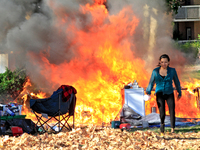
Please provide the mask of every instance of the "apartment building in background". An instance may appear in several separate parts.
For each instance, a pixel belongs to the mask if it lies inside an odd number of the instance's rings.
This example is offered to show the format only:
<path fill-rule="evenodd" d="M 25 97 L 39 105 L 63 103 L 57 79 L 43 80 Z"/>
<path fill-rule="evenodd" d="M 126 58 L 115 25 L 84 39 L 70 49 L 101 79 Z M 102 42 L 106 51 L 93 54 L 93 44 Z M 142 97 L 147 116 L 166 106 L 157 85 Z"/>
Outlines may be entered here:
<path fill-rule="evenodd" d="M 182 6 L 178 9 L 178 13 L 175 15 L 174 20 L 174 24 L 173 39 L 181 41 L 190 40 L 192 41 L 197 39 L 198 38 L 198 34 L 200 34 L 200 0 L 183 0 L 181 4 Z"/>

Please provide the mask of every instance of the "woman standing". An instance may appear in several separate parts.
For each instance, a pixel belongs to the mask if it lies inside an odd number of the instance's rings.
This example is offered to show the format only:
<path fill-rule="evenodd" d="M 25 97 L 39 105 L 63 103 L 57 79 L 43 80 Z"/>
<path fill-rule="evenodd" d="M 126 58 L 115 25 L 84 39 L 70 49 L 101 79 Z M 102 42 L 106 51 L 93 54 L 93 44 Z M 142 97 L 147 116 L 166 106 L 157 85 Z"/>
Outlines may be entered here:
<path fill-rule="evenodd" d="M 172 134 L 174 132 L 175 124 L 175 101 L 174 97 L 172 81 L 174 81 L 174 83 L 179 94 L 178 95 L 178 101 L 181 97 L 181 88 L 180 84 L 175 68 L 173 68 L 169 67 L 170 58 L 169 57 L 167 54 L 164 54 L 160 56 L 159 61 L 159 67 L 155 68 L 152 73 L 149 84 L 146 90 L 146 92 L 149 96 L 151 93 L 151 91 L 154 85 L 155 84 L 156 84 L 156 88 L 155 91 L 156 95 L 156 99 L 160 114 L 161 124 L 160 128 L 161 132 L 161 136 L 162 135 L 164 134 L 164 130 L 165 124 L 164 125 L 165 117 L 165 99 L 166 101 L 169 109 L 171 126 L 171 130 Z"/>

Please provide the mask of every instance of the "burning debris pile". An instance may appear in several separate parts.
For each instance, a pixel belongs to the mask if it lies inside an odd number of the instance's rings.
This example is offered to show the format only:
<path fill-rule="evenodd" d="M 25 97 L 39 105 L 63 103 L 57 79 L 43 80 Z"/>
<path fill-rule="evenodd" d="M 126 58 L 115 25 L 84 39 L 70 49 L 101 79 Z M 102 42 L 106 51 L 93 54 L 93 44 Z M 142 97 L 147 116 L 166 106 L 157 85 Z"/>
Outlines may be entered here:
<path fill-rule="evenodd" d="M 164 137 L 161 137 L 156 133 L 149 130 L 147 131 L 140 131 L 130 132 L 107 128 L 100 128 L 90 127 L 82 129 L 79 128 L 70 132 L 61 132 L 58 134 L 46 134 L 34 136 L 26 134 L 26 133 L 19 137 L 18 138 L 14 137 L 0 137 L 0 148 L 3 149 L 45 149 L 49 150 L 58 149 L 128 149 L 186 149 L 200 149 L 200 132 L 196 133 L 191 132 L 189 133 L 184 133 L 172 134 L 166 133 Z"/>
<path fill-rule="evenodd" d="M 35 116 L 29 109 L 29 103 L 30 97 L 45 98 L 62 84 L 71 85 L 77 89 L 77 100 L 75 112 L 75 124 L 80 127 L 90 124 L 95 125 L 110 124 L 111 120 L 114 120 L 122 107 L 122 98 L 121 91 L 125 85 L 136 80 L 140 87 L 146 87 L 150 77 L 149 71 L 156 66 L 158 57 L 161 53 L 168 53 L 171 58 L 170 66 L 176 66 L 179 77 L 182 72 L 185 64 L 185 59 L 180 51 L 174 49 L 171 43 L 171 37 L 166 34 L 171 23 L 171 16 L 166 16 L 165 9 L 165 1 L 146 1 L 135 0 L 134 1 L 110 0 L 82 0 L 73 1 L 59 0 L 55 1 L 47 0 L 33 0 L 29 3 L 24 1 L 12 1 L 2 0 L 0 3 L 0 11 L 3 17 L 0 17 L 1 34 L 0 41 L 0 48 L 5 53 L 9 53 L 10 62 L 10 67 L 25 66 L 29 78 L 20 95 L 24 102 L 22 112 L 26 116 L 34 121 Z M 200 133 L 187 133 L 181 134 L 165 135 L 165 139 L 161 138 L 158 134 L 150 131 L 123 132 L 117 129 L 88 127 L 83 129 L 79 128 L 70 132 L 64 132 L 54 135 L 47 134 L 35 136 L 32 136 L 25 133 L 19 137 L 0 137 L 0 147 L 3 149 L 49 149 L 63 148 L 70 149 L 115 149 L 149 149 L 160 148 L 175 149 L 200 148 L 199 139 Z M 197 99 L 199 91 L 194 93 L 194 89 L 200 86 L 200 80 L 192 80 L 189 82 L 181 82 L 181 87 L 188 88 L 183 93 L 182 99 L 176 102 L 176 116 L 188 118 L 200 118 L 200 112 Z M 146 115 L 151 114 L 151 108 L 156 106 L 155 97 L 152 96 L 151 100 L 145 102 L 145 106 Z M 35 84 L 37 88 L 44 92 L 33 93 L 33 91 L 27 89 L 27 86 L 32 86 L 31 81 Z M 33 8 L 37 7 L 37 11 Z"/>
<path fill-rule="evenodd" d="M 62 84 L 71 85 L 77 89 L 76 124 L 94 124 L 98 125 L 103 123 L 108 124 L 116 117 L 122 107 L 122 102 L 121 89 L 128 83 L 137 80 L 141 87 L 146 87 L 150 78 L 150 74 L 148 70 L 155 67 L 157 63 L 158 55 L 164 53 L 168 53 L 172 60 L 170 65 L 176 66 L 178 74 L 180 74 L 185 63 L 185 59 L 181 53 L 172 47 L 170 35 L 165 35 L 171 23 L 171 17 L 166 15 L 163 9 L 165 5 L 165 1 L 143 1 L 137 0 L 133 1 L 109 0 L 102 0 L 70 1 L 60 0 L 56 1 L 46 0 L 40 1 L 34 0 L 30 3 L 23 1 L 19 2 L 2 0 L 0 6 L 7 6 L 6 12 L 7 16 L 0 17 L 0 23 L 3 27 L 1 45 L 2 49 L 9 54 L 12 61 L 11 67 L 18 65 L 26 67 L 27 73 L 30 79 L 43 93 L 35 93 L 42 98 L 46 97 Z M 199 110 L 197 106 L 196 96 L 186 91 L 183 95 L 183 99 L 176 103 L 176 117 L 189 117 L 196 118 L 200 117 Z M 30 93 L 23 96 L 24 102 L 22 114 L 26 114 L 28 118 L 34 119 L 33 114 L 28 110 L 29 100 L 28 95 L 34 95 L 33 91 L 26 90 L 21 93 Z M 151 107 L 155 107 L 155 97 L 146 103 L 146 114 L 151 113 Z M 191 85 L 196 86 L 194 81 L 188 83 L 182 82 L 183 88 Z"/>

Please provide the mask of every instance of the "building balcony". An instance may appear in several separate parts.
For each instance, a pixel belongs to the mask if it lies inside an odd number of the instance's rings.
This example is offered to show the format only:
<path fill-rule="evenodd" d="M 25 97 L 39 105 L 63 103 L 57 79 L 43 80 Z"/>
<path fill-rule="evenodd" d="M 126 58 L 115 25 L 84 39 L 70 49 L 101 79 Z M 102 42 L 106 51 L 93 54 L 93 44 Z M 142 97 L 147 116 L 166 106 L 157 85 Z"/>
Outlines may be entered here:
<path fill-rule="evenodd" d="M 187 6 L 183 6 L 178 9 L 178 13 L 175 15 L 174 22 L 185 22 L 189 21 L 187 22 L 192 21 L 200 21 L 200 5 L 191 5 Z"/>
<path fill-rule="evenodd" d="M 178 44 L 184 44 L 190 42 L 188 43 L 193 43 L 199 41 L 197 40 L 180 40 L 179 39 Z"/>

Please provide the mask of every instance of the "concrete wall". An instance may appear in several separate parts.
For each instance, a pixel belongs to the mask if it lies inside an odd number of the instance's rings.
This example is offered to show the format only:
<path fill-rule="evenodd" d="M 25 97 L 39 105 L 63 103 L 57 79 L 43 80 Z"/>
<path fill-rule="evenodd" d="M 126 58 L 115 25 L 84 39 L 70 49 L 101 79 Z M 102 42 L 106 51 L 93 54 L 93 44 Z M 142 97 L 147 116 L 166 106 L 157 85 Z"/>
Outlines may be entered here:
<path fill-rule="evenodd" d="M 4 73 L 6 69 L 7 66 L 8 68 L 8 54 L 0 54 L 0 73 Z"/>

